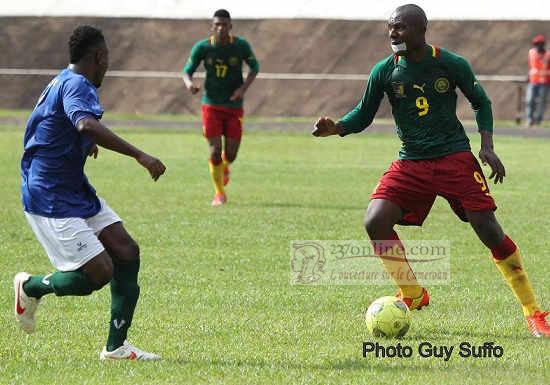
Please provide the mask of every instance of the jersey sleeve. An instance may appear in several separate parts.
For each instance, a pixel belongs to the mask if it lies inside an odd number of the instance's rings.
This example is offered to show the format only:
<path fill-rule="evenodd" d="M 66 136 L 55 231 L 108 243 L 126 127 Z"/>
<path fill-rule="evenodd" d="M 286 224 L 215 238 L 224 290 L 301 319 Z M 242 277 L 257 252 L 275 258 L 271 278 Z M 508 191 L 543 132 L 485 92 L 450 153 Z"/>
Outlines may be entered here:
<path fill-rule="evenodd" d="M 491 102 L 480 83 L 477 80 L 469 63 L 463 58 L 457 55 L 455 62 L 455 74 L 456 84 L 468 100 L 470 103 L 474 112 L 479 131 L 493 131 L 493 119 Z"/>
<path fill-rule="evenodd" d="M 340 136 L 345 136 L 349 134 L 361 132 L 371 124 L 383 98 L 384 94 L 383 73 L 383 61 L 374 66 L 369 76 L 366 89 L 362 98 L 356 107 L 343 116 L 338 122 L 344 127 L 344 131 Z"/>
<path fill-rule="evenodd" d="M 190 76 L 192 76 L 203 59 L 203 51 L 201 42 L 197 42 L 192 48 L 188 59 L 182 71 L 186 73 Z"/>
<path fill-rule="evenodd" d="M 259 73 L 259 63 L 250 45 L 246 40 L 242 39 L 243 59 L 246 62 L 249 67 L 251 72 Z"/>
<path fill-rule="evenodd" d="M 99 120 L 103 115 L 104 111 L 99 101 L 99 98 L 95 87 L 81 79 L 75 78 L 66 82 L 63 87 L 63 107 L 66 115 L 74 126 L 76 127 L 78 121 L 85 117 L 91 116 Z"/>

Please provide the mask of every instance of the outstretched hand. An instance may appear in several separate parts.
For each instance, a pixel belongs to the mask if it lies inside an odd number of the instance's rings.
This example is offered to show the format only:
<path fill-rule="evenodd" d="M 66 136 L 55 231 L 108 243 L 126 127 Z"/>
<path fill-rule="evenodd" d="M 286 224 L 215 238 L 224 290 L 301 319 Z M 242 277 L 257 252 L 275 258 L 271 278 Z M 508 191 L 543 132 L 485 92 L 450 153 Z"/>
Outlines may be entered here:
<path fill-rule="evenodd" d="M 312 131 L 312 135 L 318 137 L 324 137 L 334 135 L 338 133 L 337 128 L 335 122 L 331 119 L 327 117 L 320 117 L 316 122 Z"/>
<path fill-rule="evenodd" d="M 153 180 L 157 181 L 160 176 L 165 172 L 166 168 L 164 164 L 158 159 L 145 153 L 141 153 L 136 159 L 142 166 L 148 170 Z"/>
<path fill-rule="evenodd" d="M 479 157 L 484 165 L 489 165 L 491 169 L 491 174 L 489 175 L 489 179 L 494 179 L 495 184 L 499 183 L 503 183 L 503 180 L 505 176 L 505 169 L 503 164 L 500 160 L 496 153 L 494 152 L 492 148 L 482 148 L 479 153 Z"/>

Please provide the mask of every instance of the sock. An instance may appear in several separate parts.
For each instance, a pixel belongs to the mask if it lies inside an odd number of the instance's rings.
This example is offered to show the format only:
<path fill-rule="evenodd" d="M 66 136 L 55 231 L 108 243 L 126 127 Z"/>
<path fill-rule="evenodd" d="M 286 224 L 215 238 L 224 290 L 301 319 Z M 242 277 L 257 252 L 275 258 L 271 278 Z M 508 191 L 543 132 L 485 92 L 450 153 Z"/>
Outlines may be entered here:
<path fill-rule="evenodd" d="M 49 279 L 52 276 L 50 275 L 35 275 L 31 276 L 29 280 L 23 284 L 23 290 L 28 296 L 33 297 L 39 299 L 43 296 L 54 292 L 53 288 Z"/>
<path fill-rule="evenodd" d="M 375 252 L 379 257 L 385 269 L 399 288 L 403 297 L 412 298 L 417 298 L 421 296 L 423 289 L 417 282 L 416 277 L 407 260 L 404 247 L 395 231 L 389 240 L 373 242 Z"/>
<path fill-rule="evenodd" d="M 140 264 L 140 259 L 135 260 L 124 264 L 115 264 L 113 278 L 111 281 L 111 317 L 109 334 L 106 346 L 107 351 L 112 351 L 121 346 L 127 337 L 127 333 L 132 321 L 135 308 L 139 297 L 140 289 L 138 285 L 138 275 Z"/>
<path fill-rule="evenodd" d="M 23 289 L 28 296 L 39 298 L 42 296 L 53 292 L 57 296 L 65 296 L 69 295 L 76 296 L 85 296 L 90 294 L 95 290 L 101 288 L 93 282 L 85 272 L 78 270 L 74 271 L 64 272 L 56 272 L 52 274 L 44 276 L 33 276 L 23 285 Z"/>
<path fill-rule="evenodd" d="M 492 254 L 496 265 L 502 274 L 521 305 L 525 316 L 531 316 L 540 309 L 536 301 L 532 287 L 522 265 L 522 258 L 518 248 L 512 240 L 506 235 L 500 246 L 491 249 Z"/>
<path fill-rule="evenodd" d="M 223 162 L 218 162 L 220 163 L 216 164 L 211 160 L 210 159 L 209 164 L 210 172 L 213 184 L 214 184 L 215 190 L 217 195 L 221 194 L 225 194 L 224 190 L 223 181 L 224 166 Z"/>
<path fill-rule="evenodd" d="M 232 162 L 228 161 L 226 157 L 224 152 L 222 152 L 222 160 L 224 167 L 224 172 L 225 170 L 231 163 Z"/>

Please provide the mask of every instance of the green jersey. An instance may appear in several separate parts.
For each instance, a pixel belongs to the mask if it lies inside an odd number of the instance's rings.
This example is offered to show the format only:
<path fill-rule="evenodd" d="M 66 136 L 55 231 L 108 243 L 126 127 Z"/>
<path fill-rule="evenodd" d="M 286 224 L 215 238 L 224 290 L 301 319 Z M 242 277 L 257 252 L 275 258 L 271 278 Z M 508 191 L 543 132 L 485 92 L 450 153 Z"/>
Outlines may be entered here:
<path fill-rule="evenodd" d="M 202 99 L 202 104 L 224 106 L 236 108 L 242 107 L 243 100 L 230 101 L 230 98 L 234 91 L 243 84 L 242 67 L 243 61 L 247 63 L 251 72 L 259 72 L 259 64 L 249 44 L 244 38 L 231 36 L 228 43 L 223 45 L 216 42 L 214 36 L 200 41 L 193 46 L 189 59 L 183 69 L 191 77 L 199 65 L 203 60 L 206 73 L 206 79 L 204 85 L 204 91 Z"/>
<path fill-rule="evenodd" d="M 469 140 L 462 125 L 456 116 L 457 86 L 470 102 L 474 110 L 479 130 L 493 131 L 493 122 L 491 103 L 482 87 L 477 81 L 469 64 L 464 58 L 452 52 L 427 45 L 425 58 L 418 62 L 407 61 L 407 57 L 392 55 L 376 64 L 373 68 L 368 79 L 367 88 L 361 100 L 355 108 L 339 120 L 345 129 L 342 136 L 361 131 L 371 124 L 385 93 L 391 105 L 398 135 L 402 142 L 402 147 L 399 153 L 399 159 L 429 159 L 457 152 L 470 150 Z"/>

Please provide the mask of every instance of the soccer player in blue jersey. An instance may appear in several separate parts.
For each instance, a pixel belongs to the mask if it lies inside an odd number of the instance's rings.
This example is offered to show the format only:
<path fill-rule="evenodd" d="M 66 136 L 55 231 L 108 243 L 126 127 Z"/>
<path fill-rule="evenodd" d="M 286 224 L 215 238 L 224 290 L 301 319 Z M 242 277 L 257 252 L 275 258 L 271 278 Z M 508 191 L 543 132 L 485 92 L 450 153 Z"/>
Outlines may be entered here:
<path fill-rule="evenodd" d="M 108 67 L 108 50 L 102 31 L 90 26 L 78 26 L 69 38 L 70 64 L 51 81 L 41 95 L 28 121 L 24 138 L 24 152 L 21 163 L 22 198 L 25 215 L 32 229 L 57 271 L 47 275 L 33 275 L 23 272 L 16 274 L 14 281 L 16 319 L 24 332 L 31 333 L 35 331 L 35 313 L 41 297 L 48 294 L 86 296 L 110 283 L 112 297 L 110 328 L 106 345 L 100 355 L 100 359 L 157 360 L 160 356 L 137 349 L 125 340 L 139 295 L 138 274 L 140 263 L 139 247 L 125 229 L 120 218 L 94 190 L 83 173 L 87 156 L 97 157 L 100 146 L 134 158 L 141 166 L 145 167 L 155 182 L 165 171 L 165 167 L 160 160 L 142 151 L 116 135 L 100 122 L 103 112 L 97 93 Z"/>

